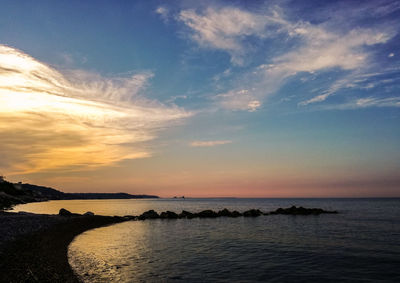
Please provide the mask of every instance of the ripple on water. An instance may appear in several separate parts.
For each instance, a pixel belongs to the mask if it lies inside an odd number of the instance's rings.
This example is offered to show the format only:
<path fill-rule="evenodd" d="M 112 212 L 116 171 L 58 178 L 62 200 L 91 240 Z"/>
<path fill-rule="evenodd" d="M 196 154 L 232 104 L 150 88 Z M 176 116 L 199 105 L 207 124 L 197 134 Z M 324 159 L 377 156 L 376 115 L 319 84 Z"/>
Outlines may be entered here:
<path fill-rule="evenodd" d="M 154 281 L 193 282 L 206 281 L 219 282 L 310 281 L 317 280 L 362 281 L 368 278 L 373 281 L 382 280 L 395 282 L 400 280 L 400 250 L 398 246 L 400 227 L 398 218 L 399 200 L 395 200 L 395 205 L 391 204 L 392 211 L 384 211 L 385 216 L 373 209 L 369 213 L 352 204 L 353 211 L 336 215 L 325 215 L 317 217 L 269 216 L 254 218 L 230 218 L 179 220 L 157 220 L 138 222 L 128 222 L 88 231 L 78 236 L 69 247 L 69 263 L 85 282 L 127 282 Z M 381 222 L 382 217 L 388 221 Z M 338 202 L 337 206 L 344 205 Z"/>

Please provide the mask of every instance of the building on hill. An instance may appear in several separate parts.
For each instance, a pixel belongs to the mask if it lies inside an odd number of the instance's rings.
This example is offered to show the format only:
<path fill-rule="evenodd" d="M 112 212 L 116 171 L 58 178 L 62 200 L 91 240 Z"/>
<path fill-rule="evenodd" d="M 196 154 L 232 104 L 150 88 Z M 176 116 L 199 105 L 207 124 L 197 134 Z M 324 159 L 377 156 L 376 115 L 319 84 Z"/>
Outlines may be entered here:
<path fill-rule="evenodd" d="M 0 183 L 6 182 L 5 181 L 5 177 L 1 175 L 0 176 Z"/>

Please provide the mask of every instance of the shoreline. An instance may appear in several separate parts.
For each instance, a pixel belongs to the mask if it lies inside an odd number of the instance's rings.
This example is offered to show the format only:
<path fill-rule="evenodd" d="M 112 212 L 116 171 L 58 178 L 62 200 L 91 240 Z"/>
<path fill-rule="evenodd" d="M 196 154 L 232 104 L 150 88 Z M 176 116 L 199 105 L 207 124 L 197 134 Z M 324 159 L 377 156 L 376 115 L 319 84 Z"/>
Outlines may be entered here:
<path fill-rule="evenodd" d="M 15 235 L 3 236 L 3 241 L 0 246 L 0 267 L 1 281 L 6 282 L 80 282 L 77 275 L 73 272 L 68 262 L 68 246 L 76 236 L 88 230 L 114 224 L 130 220 L 122 217 L 104 216 L 66 216 L 52 215 L 24 214 L 5 212 L 1 212 L 0 217 L 5 220 L 17 222 L 14 226 L 18 227 L 25 222 L 33 223 L 33 225 L 44 225 L 38 228 L 34 226 L 31 230 L 25 233 L 21 231 Z"/>
<path fill-rule="evenodd" d="M 274 211 L 264 213 L 258 209 L 251 209 L 241 213 L 237 211 L 230 211 L 226 208 L 217 212 L 210 210 L 204 210 L 197 213 L 193 213 L 183 210 L 180 214 L 170 211 L 166 211 L 159 214 L 153 210 L 147 211 L 138 216 L 107 216 L 95 215 L 89 212 L 83 215 L 73 213 L 61 208 L 58 215 L 5 212 L 0 210 L 0 219 L 2 224 L 0 228 L 0 273 L 2 282 L 80 282 L 79 276 L 75 274 L 68 262 L 68 246 L 76 236 L 88 230 L 114 224 L 135 220 L 160 219 L 180 219 L 230 217 L 258 217 L 264 215 L 275 215 L 279 214 L 292 215 L 318 215 L 323 213 L 334 214 L 338 211 L 328 211 L 317 208 L 306 208 L 293 206 L 289 208 L 279 208 Z"/>

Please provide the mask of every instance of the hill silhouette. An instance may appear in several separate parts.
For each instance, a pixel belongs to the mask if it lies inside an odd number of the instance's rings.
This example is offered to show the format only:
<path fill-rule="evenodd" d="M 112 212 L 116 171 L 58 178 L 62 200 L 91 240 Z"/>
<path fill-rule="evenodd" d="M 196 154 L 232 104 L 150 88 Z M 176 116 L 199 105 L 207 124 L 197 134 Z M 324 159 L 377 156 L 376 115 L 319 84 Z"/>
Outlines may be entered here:
<path fill-rule="evenodd" d="M 8 209 L 12 207 L 13 205 L 31 202 L 35 202 L 51 200 L 63 200 L 86 199 L 135 199 L 154 198 L 158 198 L 158 196 L 141 194 L 139 195 L 134 195 L 126 193 L 67 193 L 48 187 L 29 184 L 16 183 L 12 183 L 2 179 L 0 183 L 0 210 Z"/>

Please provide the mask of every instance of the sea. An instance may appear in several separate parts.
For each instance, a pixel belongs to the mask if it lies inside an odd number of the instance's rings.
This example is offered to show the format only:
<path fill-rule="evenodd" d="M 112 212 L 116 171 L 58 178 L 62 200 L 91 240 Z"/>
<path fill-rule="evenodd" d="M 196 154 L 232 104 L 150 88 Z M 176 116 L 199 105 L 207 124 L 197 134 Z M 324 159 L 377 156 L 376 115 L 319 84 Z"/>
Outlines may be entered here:
<path fill-rule="evenodd" d="M 83 282 L 400 282 L 400 198 L 374 199 L 240 199 L 233 198 L 211 199 L 185 199 L 75 200 L 66 200 L 32 203 L 16 206 L 14 210 L 56 215 L 61 207 L 76 213 L 92 212 L 102 215 L 138 215 L 150 209 L 160 212 L 168 210 L 179 213 L 183 210 L 198 212 L 206 209 L 219 210 L 224 208 L 241 211 L 254 208 L 267 212 L 282 207 L 299 206 L 337 210 L 339 214 L 327 214 L 303 216 L 277 215 L 243 218 L 188 219 L 131 221 L 86 231 L 75 238 L 68 248 L 68 256 L 70 265 Z"/>

